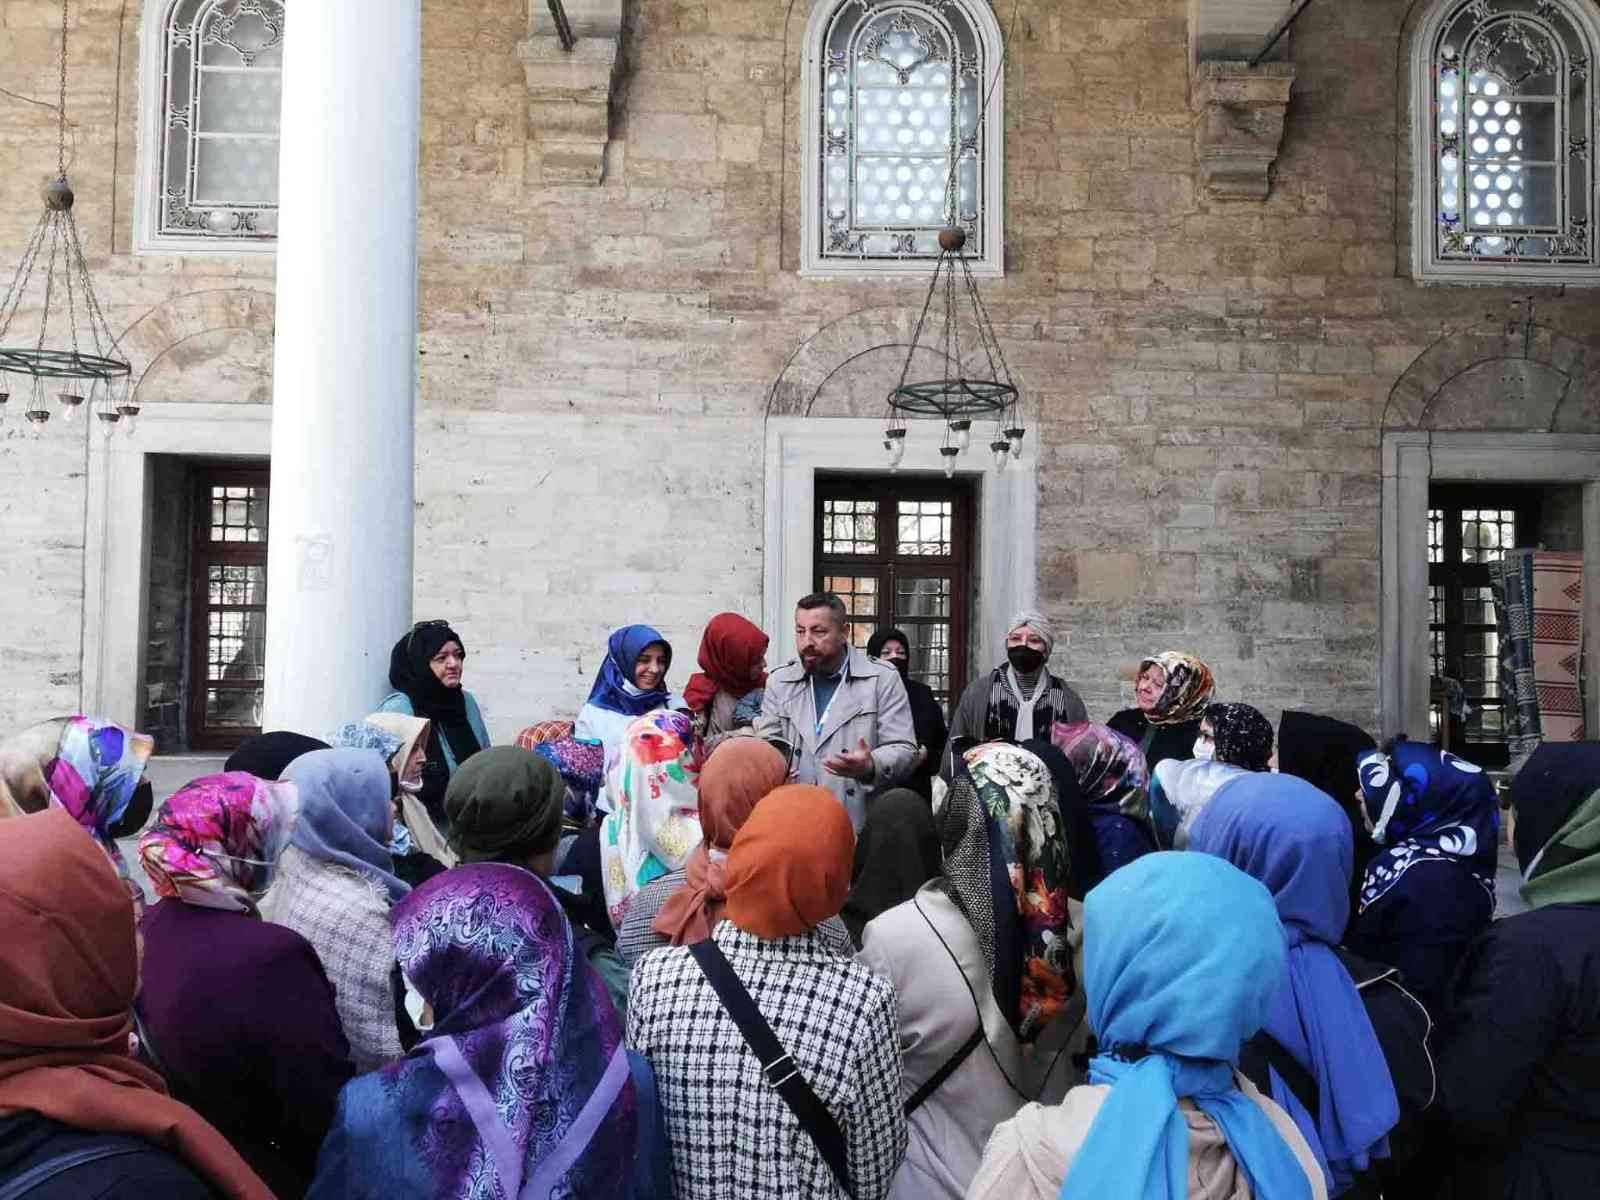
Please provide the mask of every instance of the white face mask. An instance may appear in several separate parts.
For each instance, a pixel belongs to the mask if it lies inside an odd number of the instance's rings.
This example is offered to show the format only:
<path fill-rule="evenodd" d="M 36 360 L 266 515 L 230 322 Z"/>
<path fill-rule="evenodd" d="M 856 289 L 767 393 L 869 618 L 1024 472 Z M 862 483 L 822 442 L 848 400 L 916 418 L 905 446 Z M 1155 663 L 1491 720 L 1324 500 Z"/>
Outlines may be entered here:
<path fill-rule="evenodd" d="M 423 781 L 419 779 L 415 780 L 408 780 L 402 779 L 397 782 L 398 790 L 402 793 L 409 795 L 420 795 L 424 787 Z"/>
<path fill-rule="evenodd" d="M 1210 761 L 1214 759 L 1215 750 L 1213 742 L 1203 737 L 1198 737 L 1195 742 L 1192 749 L 1192 754 L 1195 759 Z"/>
<path fill-rule="evenodd" d="M 428 1003 L 415 989 L 410 980 L 402 974 L 405 991 L 404 1006 L 413 1025 L 419 1033 L 429 1033 L 435 1025 L 428 1007 Z"/>

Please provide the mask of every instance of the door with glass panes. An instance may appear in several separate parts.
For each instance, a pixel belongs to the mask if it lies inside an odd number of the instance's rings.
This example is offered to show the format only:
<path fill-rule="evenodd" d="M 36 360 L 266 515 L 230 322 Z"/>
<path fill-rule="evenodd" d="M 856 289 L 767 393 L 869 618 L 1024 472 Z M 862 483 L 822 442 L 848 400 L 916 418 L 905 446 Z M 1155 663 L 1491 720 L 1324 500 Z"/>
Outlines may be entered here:
<path fill-rule="evenodd" d="M 863 648 L 876 629 L 901 628 L 910 640 L 910 676 L 927 684 L 948 712 L 966 680 L 971 583 L 973 492 L 971 484 L 958 480 L 924 480 L 891 476 L 823 476 L 816 481 L 816 588 L 838 594 L 848 608 L 852 643 Z"/>

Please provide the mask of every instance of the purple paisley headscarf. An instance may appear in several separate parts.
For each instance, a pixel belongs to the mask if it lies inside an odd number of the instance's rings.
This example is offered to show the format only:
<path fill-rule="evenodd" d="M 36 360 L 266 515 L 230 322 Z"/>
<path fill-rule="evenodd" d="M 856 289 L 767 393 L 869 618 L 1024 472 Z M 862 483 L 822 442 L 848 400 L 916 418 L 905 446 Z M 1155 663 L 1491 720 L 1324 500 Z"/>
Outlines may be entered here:
<path fill-rule="evenodd" d="M 431 1034 L 409 1057 L 382 1070 L 384 1087 L 392 1095 L 424 1087 L 438 1090 L 417 1147 L 440 1200 L 460 1200 L 487 1195 L 623 1195 L 629 1186 L 637 1141 L 638 1109 L 619 1021 L 601 980 L 575 948 L 570 924 L 548 887 L 530 871 L 502 864 L 474 864 L 447 871 L 415 890 L 392 910 L 397 962 L 411 987 L 432 1005 L 435 1021 Z"/>

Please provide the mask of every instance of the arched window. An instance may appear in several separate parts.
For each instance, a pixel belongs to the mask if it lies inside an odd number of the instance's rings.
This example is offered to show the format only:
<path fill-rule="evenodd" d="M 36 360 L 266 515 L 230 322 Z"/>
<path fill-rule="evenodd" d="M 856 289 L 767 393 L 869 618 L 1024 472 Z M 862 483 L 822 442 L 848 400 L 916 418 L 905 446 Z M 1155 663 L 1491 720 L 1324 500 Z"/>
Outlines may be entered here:
<path fill-rule="evenodd" d="M 1600 11 L 1588 0 L 1440 0 L 1420 28 L 1414 51 L 1416 146 L 1416 266 L 1420 278 L 1600 283 L 1594 208 L 1596 203 L 1595 134 L 1597 107 L 1592 73 L 1600 43 Z"/>
<path fill-rule="evenodd" d="M 271 249 L 277 233 L 278 162 L 282 56 L 285 9 L 284 0 L 151 0 L 144 31 L 137 249 L 155 251 Z"/>
<path fill-rule="evenodd" d="M 1000 63 L 1000 32 L 988 4 L 978 0 L 825 0 L 812 12 L 802 75 L 804 128 L 802 274 L 918 271 L 938 255 L 937 230 L 953 221 L 968 229 L 967 251 L 975 273 L 998 275 L 1003 267 L 1003 83 L 995 79 Z"/>

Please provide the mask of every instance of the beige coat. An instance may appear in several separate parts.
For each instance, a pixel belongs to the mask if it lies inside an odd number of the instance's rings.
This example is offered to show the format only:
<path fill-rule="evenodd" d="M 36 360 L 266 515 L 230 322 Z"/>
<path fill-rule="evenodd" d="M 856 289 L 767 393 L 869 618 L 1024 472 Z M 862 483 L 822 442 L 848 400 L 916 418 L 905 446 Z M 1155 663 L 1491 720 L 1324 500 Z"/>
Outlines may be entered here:
<path fill-rule="evenodd" d="M 1077 1149 L 1081 1146 L 1110 1088 L 1103 1084 L 1075 1087 L 1060 1106 L 1027 1105 L 994 1132 L 965 1200 L 1056 1200 Z M 1188 1200 L 1254 1200 L 1249 1180 L 1238 1167 L 1217 1125 L 1187 1099 L 1179 1103 L 1189 1130 Z M 1270 1099 L 1262 1096 L 1247 1079 L 1237 1075 L 1237 1083 L 1246 1096 L 1261 1107 L 1296 1156 L 1310 1183 L 1312 1200 L 1327 1200 L 1326 1186 L 1315 1157 L 1290 1117 Z"/>
<path fill-rule="evenodd" d="M 870 797 L 903 782 L 910 774 L 918 753 L 908 696 L 898 672 L 892 665 L 870 658 L 858 648 L 849 647 L 844 677 L 829 704 L 819 733 L 809 678 L 797 660 L 770 673 L 755 733 L 763 739 L 783 741 L 796 750 L 790 775 L 793 782 L 820 785 L 836 794 L 859 832 Z M 863 739 L 871 749 L 875 770 L 871 779 L 858 780 L 832 774 L 821 766 L 823 760 L 837 753 L 856 750 Z"/>
<path fill-rule="evenodd" d="M 895 985 L 903 1066 L 903 1098 L 908 1099 L 943 1067 L 982 1024 L 984 1039 L 909 1118 L 909 1146 L 890 1193 L 891 1200 L 960 1200 L 977 1169 L 992 1130 L 1032 1099 L 1056 1104 L 1079 1078 L 1071 1057 L 1083 1049 L 1088 1035 L 1081 994 L 1068 1013 L 1048 1026 L 1033 1047 L 1022 1047 L 994 999 L 981 947 L 971 925 L 937 879 L 909 900 L 867 923 L 858 960 Z M 1077 975 L 1081 979 L 1081 905 L 1070 901 Z"/>

